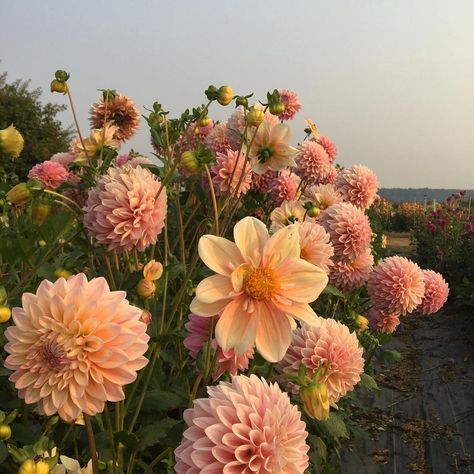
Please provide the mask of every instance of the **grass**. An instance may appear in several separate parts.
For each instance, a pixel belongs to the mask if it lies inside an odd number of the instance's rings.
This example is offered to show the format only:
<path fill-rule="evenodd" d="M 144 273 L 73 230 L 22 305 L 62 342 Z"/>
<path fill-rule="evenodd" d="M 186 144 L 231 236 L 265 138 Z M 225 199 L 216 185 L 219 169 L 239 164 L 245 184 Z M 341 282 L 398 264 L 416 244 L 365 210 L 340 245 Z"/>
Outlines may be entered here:
<path fill-rule="evenodd" d="M 408 254 L 413 252 L 415 248 L 411 242 L 411 236 L 410 232 L 389 232 L 386 234 L 388 239 L 387 244 L 387 248 L 391 250 L 396 253 L 404 254 Z"/>

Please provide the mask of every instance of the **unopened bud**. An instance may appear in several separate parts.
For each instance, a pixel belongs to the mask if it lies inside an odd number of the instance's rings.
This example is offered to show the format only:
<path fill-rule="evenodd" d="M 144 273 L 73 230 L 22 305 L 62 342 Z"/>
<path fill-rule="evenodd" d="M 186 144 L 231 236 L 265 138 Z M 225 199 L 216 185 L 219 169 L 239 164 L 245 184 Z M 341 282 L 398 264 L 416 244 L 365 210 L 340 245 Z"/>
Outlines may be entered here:
<path fill-rule="evenodd" d="M 362 332 L 368 329 L 369 325 L 369 322 L 367 318 L 362 315 L 357 315 L 355 322 L 355 323 L 357 327 L 358 331 Z"/>
<path fill-rule="evenodd" d="M 28 203 L 31 199 L 31 192 L 26 183 L 19 183 L 9 190 L 7 194 L 7 198 L 10 203 L 16 205 L 23 205 Z"/>
<path fill-rule="evenodd" d="M 137 287 L 137 293 L 140 298 L 145 299 L 149 299 L 153 297 L 155 293 L 156 289 L 156 286 L 154 282 L 145 279 L 141 279 L 138 284 Z"/>
<path fill-rule="evenodd" d="M 278 102 L 271 103 L 269 106 L 269 110 L 271 114 L 277 116 L 279 115 L 285 111 L 285 105 L 280 101 L 276 101 Z"/>
<path fill-rule="evenodd" d="M 240 96 L 236 98 L 236 106 L 242 106 L 245 108 L 249 107 L 248 106 L 248 101 L 247 97 L 241 96 Z"/>
<path fill-rule="evenodd" d="M 207 116 L 200 118 L 197 123 L 198 127 L 205 127 L 212 123 L 212 119 Z"/>
<path fill-rule="evenodd" d="M 35 459 L 26 459 L 21 465 L 18 471 L 18 474 L 36 474 L 36 464 L 34 460 Z"/>
<path fill-rule="evenodd" d="M 49 466 L 47 462 L 43 460 L 39 460 L 36 464 L 36 474 L 48 474 L 50 471 Z"/>
<path fill-rule="evenodd" d="M 51 211 L 51 207 L 49 203 L 41 202 L 35 202 L 32 208 L 32 217 L 33 223 L 39 226 L 43 224 L 46 218 L 47 218 Z"/>
<path fill-rule="evenodd" d="M 257 127 L 264 121 L 265 117 L 263 110 L 257 109 L 255 107 L 251 107 L 248 111 L 245 117 L 245 119 L 248 125 Z"/>
<path fill-rule="evenodd" d="M 147 325 L 150 324 L 152 320 L 152 316 L 151 312 L 147 310 L 143 310 L 143 311 L 139 319 Z"/>
<path fill-rule="evenodd" d="M 19 131 L 12 125 L 11 125 L 5 129 L 0 130 L 0 151 L 9 156 L 14 158 L 18 158 L 23 149 L 24 145 L 24 141 L 23 137 Z"/>
<path fill-rule="evenodd" d="M 5 424 L 0 424 L 0 439 L 1 441 L 5 441 L 9 439 L 11 437 L 12 431 L 9 425 Z"/>
<path fill-rule="evenodd" d="M 233 94 L 233 89 L 229 86 L 221 86 L 218 90 L 217 100 L 220 105 L 226 106 L 232 102 L 234 93 Z"/>
<path fill-rule="evenodd" d="M 312 418 L 318 420 L 326 420 L 329 416 L 330 406 L 326 384 L 313 381 L 309 385 L 300 387 L 299 395 L 304 405 L 304 408 L 307 414 Z"/>
<path fill-rule="evenodd" d="M 318 217 L 320 215 L 321 211 L 319 207 L 312 205 L 307 208 L 307 215 L 312 218 Z"/>
<path fill-rule="evenodd" d="M 9 320 L 11 316 L 11 309 L 5 306 L 0 306 L 0 323 L 4 323 L 8 321 Z"/>
<path fill-rule="evenodd" d="M 143 275 L 144 279 L 151 281 L 157 280 L 162 276 L 163 270 L 163 265 L 159 262 L 157 262 L 153 259 L 148 262 L 145 266 L 143 270 Z"/>
<path fill-rule="evenodd" d="M 68 90 L 68 86 L 66 82 L 63 82 L 56 79 L 52 81 L 50 85 L 50 89 L 52 93 L 56 92 L 58 93 L 67 94 Z"/>
<path fill-rule="evenodd" d="M 55 270 L 54 275 L 57 278 L 63 278 L 67 280 L 71 277 L 72 273 L 63 268 L 60 268 Z"/>
<path fill-rule="evenodd" d="M 197 158 L 196 153 L 193 151 L 185 151 L 181 156 L 180 163 L 180 167 L 184 170 L 190 173 L 196 173 L 199 169 L 199 162 Z"/>

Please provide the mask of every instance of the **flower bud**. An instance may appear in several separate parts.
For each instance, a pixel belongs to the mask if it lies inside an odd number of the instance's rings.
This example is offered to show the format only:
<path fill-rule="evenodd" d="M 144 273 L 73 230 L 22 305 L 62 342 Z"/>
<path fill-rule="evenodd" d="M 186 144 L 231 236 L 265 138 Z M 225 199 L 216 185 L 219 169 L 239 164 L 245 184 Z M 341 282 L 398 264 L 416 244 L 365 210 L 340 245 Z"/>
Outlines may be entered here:
<path fill-rule="evenodd" d="M 43 224 L 46 218 L 47 218 L 51 211 L 51 207 L 49 203 L 43 202 L 35 202 L 32 208 L 32 217 L 33 223 L 39 226 Z"/>
<path fill-rule="evenodd" d="M 196 153 L 193 151 L 185 151 L 181 156 L 180 163 L 180 167 L 184 170 L 190 173 L 196 173 L 199 169 L 199 162 L 197 158 Z"/>
<path fill-rule="evenodd" d="M 0 424 L 0 439 L 1 441 L 5 441 L 9 439 L 11 437 L 12 431 L 9 425 L 5 424 Z"/>
<path fill-rule="evenodd" d="M 311 418 L 318 420 L 326 420 L 329 416 L 330 405 L 328 395 L 326 384 L 313 381 L 309 385 L 300 387 L 300 391 L 299 394 L 302 401 L 306 412 Z"/>
<path fill-rule="evenodd" d="M 208 116 L 207 116 L 200 118 L 197 123 L 198 127 L 205 127 L 209 125 L 212 121 Z"/>
<path fill-rule="evenodd" d="M 236 98 L 236 106 L 242 106 L 245 108 L 249 107 L 248 106 L 248 101 L 247 97 L 241 96 L 240 96 Z"/>
<path fill-rule="evenodd" d="M 355 322 L 355 323 L 357 327 L 358 331 L 362 332 L 368 329 L 369 325 L 369 322 L 367 318 L 362 315 L 357 315 Z"/>
<path fill-rule="evenodd" d="M 257 109 L 253 107 L 251 107 L 248 111 L 245 117 L 245 119 L 248 125 L 257 127 L 264 121 L 265 115 L 263 111 L 264 110 Z"/>
<path fill-rule="evenodd" d="M 307 208 L 307 213 L 308 217 L 315 218 L 319 216 L 321 212 L 320 208 L 316 206 L 312 205 Z"/>
<path fill-rule="evenodd" d="M 65 82 L 69 79 L 70 75 L 66 71 L 62 70 L 57 70 L 55 73 L 55 79 L 61 82 Z"/>
<path fill-rule="evenodd" d="M 233 89 L 229 86 L 221 86 L 218 90 L 217 96 L 217 100 L 220 105 L 226 106 L 232 102 L 234 93 L 233 94 Z"/>
<path fill-rule="evenodd" d="M 8 321 L 9 320 L 11 316 L 11 309 L 5 306 L 0 306 L 0 323 L 4 323 Z"/>
<path fill-rule="evenodd" d="M 57 278 L 61 278 L 61 277 L 67 280 L 71 277 L 72 273 L 63 268 L 59 268 L 55 270 L 54 275 Z"/>
<path fill-rule="evenodd" d="M 34 460 L 32 459 L 26 459 L 21 465 L 18 471 L 18 474 L 36 474 L 36 464 Z"/>
<path fill-rule="evenodd" d="M 36 464 L 36 474 L 48 474 L 50 471 L 49 466 L 47 462 L 43 460 L 39 460 Z"/>
<path fill-rule="evenodd" d="M 155 293 L 156 289 L 156 286 L 154 282 L 145 279 L 141 279 L 138 284 L 137 287 L 137 293 L 140 298 L 145 299 L 149 299 L 153 297 Z"/>
<path fill-rule="evenodd" d="M 145 280 L 152 281 L 157 280 L 162 276 L 163 270 L 163 265 L 159 262 L 157 262 L 153 259 L 148 262 L 145 266 L 143 270 L 143 275 Z"/>
<path fill-rule="evenodd" d="M 11 125 L 5 129 L 0 130 L 0 151 L 9 156 L 13 158 L 18 158 L 23 149 L 24 145 L 24 141 L 23 137 L 19 131 L 12 125 Z"/>
<path fill-rule="evenodd" d="M 62 82 L 55 79 L 55 80 L 52 81 L 50 85 L 50 89 L 52 93 L 56 92 L 58 93 L 67 94 L 68 90 L 68 86 L 66 82 Z"/>
<path fill-rule="evenodd" d="M 274 102 L 269 105 L 269 110 L 271 114 L 277 116 L 284 112 L 285 110 L 285 105 L 280 101 L 276 101 L 278 102 Z"/>
<path fill-rule="evenodd" d="M 27 203 L 31 200 L 31 192 L 26 183 L 19 183 L 9 190 L 7 194 L 7 198 L 10 203 L 16 205 L 23 205 Z"/>
<path fill-rule="evenodd" d="M 152 316 L 151 312 L 147 310 L 143 310 L 143 311 L 139 319 L 147 325 L 149 325 L 150 324 L 152 320 Z"/>

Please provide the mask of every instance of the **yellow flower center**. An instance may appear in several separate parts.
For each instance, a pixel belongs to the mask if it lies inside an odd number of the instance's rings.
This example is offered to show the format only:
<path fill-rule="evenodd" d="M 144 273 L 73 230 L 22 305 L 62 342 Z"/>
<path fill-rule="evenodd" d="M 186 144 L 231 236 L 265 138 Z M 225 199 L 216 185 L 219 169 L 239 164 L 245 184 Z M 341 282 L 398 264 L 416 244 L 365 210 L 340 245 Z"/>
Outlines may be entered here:
<path fill-rule="evenodd" d="M 246 274 L 244 278 L 243 288 L 246 294 L 251 297 L 258 300 L 269 300 L 280 288 L 280 284 L 273 270 L 269 268 L 257 268 Z"/>

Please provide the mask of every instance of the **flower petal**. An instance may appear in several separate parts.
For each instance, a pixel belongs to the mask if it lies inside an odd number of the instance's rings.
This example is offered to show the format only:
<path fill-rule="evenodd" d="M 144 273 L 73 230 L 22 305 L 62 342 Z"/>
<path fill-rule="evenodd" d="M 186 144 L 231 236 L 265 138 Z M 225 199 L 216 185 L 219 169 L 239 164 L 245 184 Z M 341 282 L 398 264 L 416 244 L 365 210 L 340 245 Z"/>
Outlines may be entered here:
<path fill-rule="evenodd" d="M 201 237 L 199 241 L 198 249 L 200 257 L 207 267 L 219 274 L 227 276 L 230 275 L 235 268 L 244 262 L 241 254 L 236 244 L 224 238 L 206 234 Z"/>
<path fill-rule="evenodd" d="M 225 306 L 229 303 L 229 300 L 221 300 L 211 303 L 205 303 L 201 301 L 196 297 L 192 301 L 190 305 L 190 311 L 195 314 L 199 316 L 206 317 L 211 317 L 216 315 L 223 310 Z"/>
<path fill-rule="evenodd" d="M 301 303 L 295 303 L 288 305 L 278 302 L 273 302 L 277 307 L 288 316 L 289 316 L 307 324 L 310 326 L 315 326 L 319 324 L 319 320 L 316 314 L 309 304 Z"/>
<path fill-rule="evenodd" d="M 202 303 L 213 303 L 222 300 L 228 300 L 233 292 L 233 288 L 231 278 L 222 275 L 216 274 L 202 280 L 198 285 L 196 289 L 196 296 Z"/>
<path fill-rule="evenodd" d="M 269 237 L 269 236 L 266 226 L 259 220 L 253 217 L 248 216 L 239 221 L 234 228 L 234 240 L 242 255 L 246 262 L 257 268 L 260 264 L 264 246 Z"/>
<path fill-rule="evenodd" d="M 263 252 L 262 266 L 265 267 L 275 268 L 285 260 L 288 259 L 299 259 L 300 255 L 299 233 L 297 228 L 295 225 L 291 225 L 277 231 L 266 243 Z"/>

